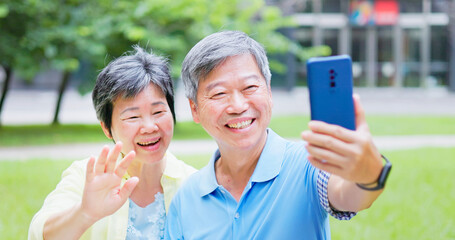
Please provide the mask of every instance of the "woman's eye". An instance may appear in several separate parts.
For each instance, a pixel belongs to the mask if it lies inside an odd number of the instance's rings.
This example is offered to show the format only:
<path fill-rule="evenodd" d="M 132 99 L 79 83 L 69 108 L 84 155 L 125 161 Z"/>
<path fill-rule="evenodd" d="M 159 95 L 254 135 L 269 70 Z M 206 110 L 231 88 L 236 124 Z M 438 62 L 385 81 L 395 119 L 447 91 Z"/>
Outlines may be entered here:
<path fill-rule="evenodd" d="M 153 115 L 157 115 L 158 114 L 163 113 L 163 111 L 157 111 L 153 113 Z"/>

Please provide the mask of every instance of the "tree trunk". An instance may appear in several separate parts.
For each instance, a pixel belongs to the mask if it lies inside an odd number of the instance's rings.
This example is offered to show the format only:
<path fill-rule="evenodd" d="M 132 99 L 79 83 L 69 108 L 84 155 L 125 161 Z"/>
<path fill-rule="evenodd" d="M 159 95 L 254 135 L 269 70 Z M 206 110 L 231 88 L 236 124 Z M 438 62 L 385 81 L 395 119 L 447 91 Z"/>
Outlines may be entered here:
<path fill-rule="evenodd" d="M 12 71 L 10 67 L 4 67 L 5 71 L 5 79 L 3 84 L 2 93 L 0 101 L 0 126 L 2 125 L 1 120 L 1 116 L 5 99 L 8 92 L 11 79 L 12 73 Z"/>
<path fill-rule="evenodd" d="M 66 71 L 65 71 L 63 75 L 61 83 L 59 88 L 58 97 L 54 114 L 54 118 L 52 124 L 54 125 L 58 125 L 59 123 L 58 117 L 59 117 L 60 110 L 61 104 L 63 97 L 63 95 L 66 89 L 69 82 L 70 72 Z"/>

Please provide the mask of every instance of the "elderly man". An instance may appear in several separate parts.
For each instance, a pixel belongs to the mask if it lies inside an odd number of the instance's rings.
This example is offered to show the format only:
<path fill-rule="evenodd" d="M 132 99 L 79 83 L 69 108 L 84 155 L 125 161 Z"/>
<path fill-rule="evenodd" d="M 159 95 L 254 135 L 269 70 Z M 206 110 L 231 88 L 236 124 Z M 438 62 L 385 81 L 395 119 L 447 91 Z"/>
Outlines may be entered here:
<path fill-rule="evenodd" d="M 377 184 L 383 168 L 381 156 L 372 141 L 358 97 L 354 97 L 356 113 L 356 132 L 337 126 L 315 121 L 309 123 L 310 130 L 302 133 L 302 137 L 306 142 L 291 142 L 284 139 L 268 128 L 273 104 L 270 85 L 271 76 L 265 51 L 261 45 L 242 32 L 234 31 L 225 31 L 210 35 L 202 40 L 191 49 L 183 63 L 182 74 L 194 121 L 200 124 L 217 141 L 218 148 L 208 165 L 192 176 L 181 188 L 172 201 L 168 213 L 166 239 L 330 239 L 329 214 L 339 219 L 350 219 L 356 212 L 369 207 L 382 192 L 383 179 Z"/>

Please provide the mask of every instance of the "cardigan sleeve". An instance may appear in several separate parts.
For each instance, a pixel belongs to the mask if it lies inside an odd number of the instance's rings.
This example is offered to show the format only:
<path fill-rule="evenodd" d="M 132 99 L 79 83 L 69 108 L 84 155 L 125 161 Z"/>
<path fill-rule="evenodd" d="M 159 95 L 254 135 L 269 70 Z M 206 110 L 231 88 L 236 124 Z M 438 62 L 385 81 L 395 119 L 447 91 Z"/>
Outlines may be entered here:
<path fill-rule="evenodd" d="M 85 180 L 85 170 L 88 159 L 84 160 L 73 162 L 72 165 L 63 172 L 61 180 L 56 187 L 46 198 L 41 209 L 35 214 L 30 224 L 28 238 L 30 240 L 43 240 L 43 229 L 45 223 L 51 215 L 73 206 L 77 203 L 81 201 Z"/>

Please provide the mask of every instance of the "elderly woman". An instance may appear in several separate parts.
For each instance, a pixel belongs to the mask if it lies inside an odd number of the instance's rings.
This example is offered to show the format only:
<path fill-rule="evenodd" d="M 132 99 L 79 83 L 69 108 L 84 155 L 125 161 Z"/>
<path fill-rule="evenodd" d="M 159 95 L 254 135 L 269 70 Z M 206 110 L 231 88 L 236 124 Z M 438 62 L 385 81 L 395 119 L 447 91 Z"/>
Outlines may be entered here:
<path fill-rule="evenodd" d="M 106 145 L 98 157 L 75 162 L 63 172 L 62 179 L 55 189 L 47 197 L 41 209 L 34 217 L 30 226 L 29 239 L 163 239 L 166 211 L 174 194 L 182 181 L 196 170 L 177 159 L 167 150 L 172 137 L 175 119 L 173 93 L 173 86 L 166 61 L 136 46 L 134 54 L 123 56 L 113 61 L 99 73 L 92 96 L 94 106 L 102 128 L 106 136 L 114 141 L 115 145 L 111 151 Z"/>

